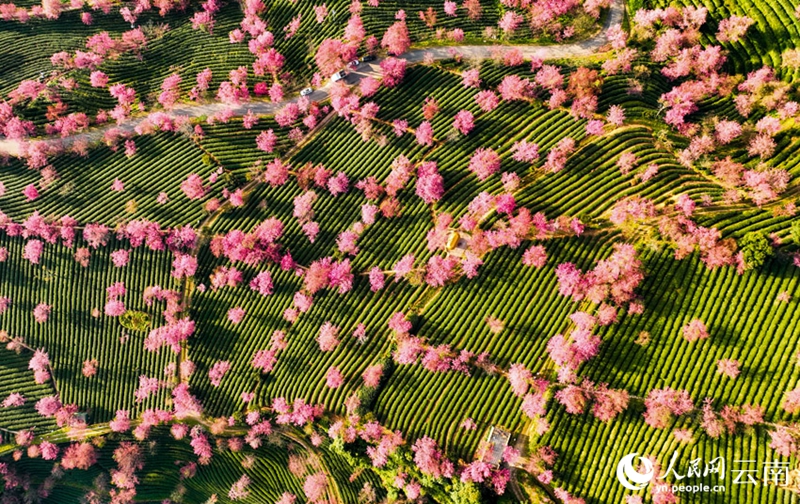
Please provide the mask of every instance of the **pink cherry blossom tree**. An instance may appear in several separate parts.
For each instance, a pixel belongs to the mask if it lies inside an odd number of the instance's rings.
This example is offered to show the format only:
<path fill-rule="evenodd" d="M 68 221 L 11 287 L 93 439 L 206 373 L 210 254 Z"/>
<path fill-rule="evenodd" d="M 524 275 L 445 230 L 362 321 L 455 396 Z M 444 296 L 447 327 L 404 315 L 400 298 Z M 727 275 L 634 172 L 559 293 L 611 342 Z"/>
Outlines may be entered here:
<path fill-rule="evenodd" d="M 334 350 L 340 343 L 338 336 L 340 328 L 334 325 L 327 320 L 321 327 L 317 336 L 317 340 L 320 350 L 324 352 L 328 352 Z"/>
<path fill-rule="evenodd" d="M 692 342 L 699 340 L 707 339 L 709 336 L 706 326 L 700 319 L 694 319 L 681 328 L 681 334 L 687 341 Z"/>
<path fill-rule="evenodd" d="M 443 452 L 432 438 L 426 436 L 417 440 L 412 446 L 412 451 L 414 454 L 414 462 L 417 467 L 423 474 L 436 478 L 452 478 L 455 472 L 454 464 L 448 460 Z"/>
<path fill-rule="evenodd" d="M 415 132 L 416 142 L 421 145 L 429 146 L 433 145 L 434 138 L 434 134 L 432 126 L 430 122 L 426 120 L 422 122 Z"/>
<path fill-rule="evenodd" d="M 468 168 L 471 171 L 477 176 L 480 181 L 483 181 L 498 171 L 499 171 L 501 162 L 499 154 L 492 149 L 488 148 L 478 148 L 472 155 Z"/>
<path fill-rule="evenodd" d="M 222 379 L 225 375 L 230 369 L 231 365 L 229 361 L 218 361 L 213 364 L 209 370 L 208 375 L 212 385 L 215 387 L 219 387 Z"/>
<path fill-rule="evenodd" d="M 391 25 L 384 34 L 380 45 L 388 50 L 389 54 L 397 56 L 408 51 L 410 44 L 410 38 L 408 29 L 406 23 L 403 21 L 398 21 Z"/>
<path fill-rule="evenodd" d="M 654 389 L 649 392 L 645 400 L 645 404 L 646 410 L 644 416 L 646 423 L 652 427 L 657 428 L 666 428 L 673 419 L 673 415 L 678 416 L 688 413 L 693 410 L 693 403 L 687 391 L 683 390 L 675 390 L 671 388 L 665 388 L 663 389 Z"/>
<path fill-rule="evenodd" d="M 380 61 L 380 66 L 382 73 L 382 83 L 385 87 L 390 88 L 394 87 L 401 83 L 405 74 L 407 62 L 403 59 L 390 57 Z"/>
<path fill-rule="evenodd" d="M 95 448 L 91 443 L 85 442 L 77 442 L 69 445 L 65 450 L 61 460 L 61 466 L 65 469 L 79 469 L 86 470 L 97 462 L 97 454 Z"/>
<path fill-rule="evenodd" d="M 303 485 L 303 490 L 305 495 L 310 502 L 315 503 L 320 502 L 324 496 L 328 485 L 327 478 L 324 472 L 319 472 L 308 475 Z"/>
<path fill-rule="evenodd" d="M 359 46 L 345 43 L 338 39 L 325 39 L 318 47 L 315 57 L 315 61 L 323 76 L 327 77 L 341 70 L 350 61 L 355 58 L 356 52 Z"/>
<path fill-rule="evenodd" d="M 468 135 L 474 128 L 474 117 L 472 113 L 466 110 L 460 110 L 455 116 L 453 122 L 453 126 L 457 131 L 463 135 Z"/>
<path fill-rule="evenodd" d="M 48 304 L 44 303 L 39 303 L 33 310 L 33 316 L 35 321 L 40 324 L 46 322 L 51 314 L 52 306 Z"/>
<path fill-rule="evenodd" d="M 335 389 L 340 387 L 344 382 L 344 378 L 340 370 L 336 366 L 331 366 L 326 373 L 326 385 L 328 388 Z"/>
<path fill-rule="evenodd" d="M 440 200 L 444 193 L 443 177 L 439 174 L 436 161 L 426 161 L 421 163 L 417 169 L 416 195 L 423 199 L 426 204 L 430 204 Z"/>
<path fill-rule="evenodd" d="M 514 363 L 509 369 L 507 377 L 512 388 L 512 392 L 518 397 L 522 397 L 528 392 L 529 383 L 532 379 L 532 375 L 530 371 L 526 369 L 524 365 L 519 363 Z"/>

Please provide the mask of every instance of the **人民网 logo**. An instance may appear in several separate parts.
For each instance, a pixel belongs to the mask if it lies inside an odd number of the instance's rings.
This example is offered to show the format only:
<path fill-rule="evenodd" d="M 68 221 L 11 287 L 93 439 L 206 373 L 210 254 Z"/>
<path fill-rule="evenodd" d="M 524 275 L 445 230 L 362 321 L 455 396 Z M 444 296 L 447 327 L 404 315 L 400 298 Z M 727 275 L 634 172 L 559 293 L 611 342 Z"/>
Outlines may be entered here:
<path fill-rule="evenodd" d="M 644 457 L 638 457 L 645 472 L 640 472 L 634 466 L 634 460 L 637 456 L 639 452 L 634 452 L 623 457 L 618 463 L 616 474 L 619 481 L 625 488 L 635 491 L 644 488 L 654 478 L 654 470 L 653 463 L 648 459 Z"/>

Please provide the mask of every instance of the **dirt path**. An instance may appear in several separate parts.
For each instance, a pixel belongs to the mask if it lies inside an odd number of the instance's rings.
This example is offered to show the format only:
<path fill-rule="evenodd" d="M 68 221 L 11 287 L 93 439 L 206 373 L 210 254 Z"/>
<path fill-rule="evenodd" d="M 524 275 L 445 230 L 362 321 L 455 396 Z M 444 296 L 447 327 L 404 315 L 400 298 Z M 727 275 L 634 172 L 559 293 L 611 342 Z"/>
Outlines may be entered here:
<path fill-rule="evenodd" d="M 399 56 L 411 65 L 422 63 L 427 57 L 436 61 L 450 59 L 456 52 L 466 59 L 487 59 L 497 52 L 514 48 L 519 49 L 526 58 L 558 59 L 588 56 L 597 52 L 607 41 L 607 31 L 611 26 L 621 26 L 624 10 L 623 0 L 612 0 L 612 4 L 601 32 L 590 39 L 571 44 L 541 46 L 537 45 L 516 45 L 486 46 L 470 45 L 435 47 L 411 50 Z M 294 97 L 277 103 L 262 101 L 252 101 L 235 105 L 219 102 L 202 103 L 180 106 L 165 112 L 174 117 L 180 116 L 194 118 L 213 115 L 226 110 L 232 110 L 235 116 L 240 117 L 251 111 L 257 115 L 271 115 L 287 104 L 298 101 L 299 97 Z M 68 148 L 77 141 L 93 144 L 101 141 L 106 131 L 115 128 L 131 134 L 147 117 L 143 116 L 130 119 L 120 124 L 112 124 L 63 138 L 57 137 L 46 137 L 35 139 L 46 142 L 53 147 Z M 352 71 L 345 80 L 350 85 L 356 85 L 363 78 L 370 76 L 376 78 L 381 78 L 380 59 L 360 66 L 357 71 Z M 21 151 L 19 141 L 4 139 L 0 139 L 0 155 L 18 157 Z M 309 97 L 315 101 L 326 101 L 330 95 L 331 84 L 329 80 L 325 85 L 315 90 Z"/>

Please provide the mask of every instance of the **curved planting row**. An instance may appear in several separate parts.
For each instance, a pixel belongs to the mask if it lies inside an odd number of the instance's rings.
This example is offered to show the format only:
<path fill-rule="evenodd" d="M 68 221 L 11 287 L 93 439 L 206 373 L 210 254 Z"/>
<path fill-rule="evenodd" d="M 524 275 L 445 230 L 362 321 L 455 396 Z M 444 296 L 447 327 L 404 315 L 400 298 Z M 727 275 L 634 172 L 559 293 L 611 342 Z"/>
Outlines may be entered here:
<path fill-rule="evenodd" d="M 188 502 L 204 502 L 215 494 L 219 503 L 241 502 L 246 503 L 270 503 L 278 501 L 284 493 L 293 493 L 297 498 L 296 503 L 308 502 L 304 489 L 304 481 L 309 475 L 322 472 L 326 477 L 328 494 L 339 502 L 352 503 L 359 502 L 359 493 L 368 481 L 379 498 L 382 493 L 371 471 L 358 471 L 344 458 L 327 446 L 318 447 L 310 451 L 292 440 L 293 435 L 276 434 L 270 437 L 268 442 L 246 455 L 225 450 L 216 451 L 209 465 L 198 465 L 194 477 L 178 481 L 173 466 L 177 463 L 187 463 L 195 459 L 187 442 L 175 441 L 165 432 L 157 438 L 160 444 L 146 461 L 144 478 L 152 484 L 142 488 L 141 496 L 147 499 L 160 500 L 169 495 L 180 485 L 185 487 L 184 500 Z M 228 490 L 245 474 L 250 482 L 245 488 L 246 496 L 232 500 Z"/>
<path fill-rule="evenodd" d="M 642 421 L 640 411 L 625 412 L 610 423 L 603 423 L 588 414 L 576 416 L 559 409 L 547 415 L 553 429 L 540 441 L 553 447 L 558 454 L 553 472 L 567 490 L 580 493 L 588 502 L 624 502 L 626 495 L 639 495 L 649 502 L 653 499 L 650 490 L 634 492 L 621 487 L 616 476 L 616 462 L 626 455 L 635 452 L 643 456 L 654 456 L 661 465 L 661 470 L 666 471 L 673 452 L 679 452 L 678 464 L 675 468 L 679 474 L 686 475 L 690 459 L 701 458 L 699 465 L 701 472 L 706 463 L 718 457 L 724 457 L 727 463 L 724 479 L 712 474 L 705 477 L 686 478 L 680 483 L 687 484 L 725 485 L 725 492 L 679 492 L 680 502 L 694 503 L 769 502 L 787 504 L 793 501 L 792 493 L 770 485 L 763 485 L 764 463 L 787 461 L 769 448 L 769 438 L 760 427 L 748 433 L 712 439 L 699 431 L 692 442 L 686 444 L 677 442 L 670 429 L 658 430 L 649 427 Z M 748 481 L 746 473 L 740 477 L 738 471 L 757 471 L 750 474 L 759 484 L 741 484 Z M 673 428 L 689 427 L 686 423 L 674 423 Z M 737 462 L 742 460 L 756 461 L 752 463 Z M 739 484 L 732 483 L 738 476 Z M 673 482 L 673 475 L 666 480 Z"/>
<path fill-rule="evenodd" d="M 780 244 L 791 242 L 790 227 L 795 220 L 794 216 L 774 212 L 780 208 L 773 207 L 772 209 L 754 209 L 750 208 L 738 209 L 733 208 L 711 214 L 700 215 L 697 220 L 698 224 L 708 227 L 717 227 L 724 235 L 739 239 L 749 232 L 757 231 L 771 238 L 775 235 L 780 240 Z"/>
<path fill-rule="evenodd" d="M 729 42 L 721 43 L 717 40 L 714 30 L 718 23 L 709 23 L 711 29 L 704 29 L 705 42 L 720 45 L 729 52 L 732 70 L 737 73 L 746 73 L 757 69 L 764 65 L 781 68 L 781 53 L 786 50 L 795 48 L 800 37 L 800 24 L 794 13 L 797 6 L 787 0 L 777 0 L 768 2 L 761 0 L 747 0 L 733 4 L 729 3 L 722 4 L 711 0 L 699 0 L 693 1 L 685 0 L 673 5 L 684 5 L 708 8 L 708 18 L 717 21 L 734 15 L 747 16 L 755 21 L 747 35 L 734 43 Z M 666 7 L 671 3 L 660 0 L 651 0 L 645 3 L 647 8 Z M 794 73 L 790 70 L 783 70 L 784 75 L 791 79 Z"/>
<path fill-rule="evenodd" d="M 344 172 L 349 178 L 349 192 L 333 197 L 326 189 L 314 187 L 319 197 L 313 206 L 316 220 L 320 222 L 320 242 L 315 241 L 313 248 L 322 251 L 323 256 L 330 250 L 337 232 L 360 218 L 360 204 L 368 203 L 362 192 L 354 187 L 356 181 L 371 175 L 382 181 L 390 171 L 392 160 L 402 153 L 414 159 L 423 149 L 414 145 L 412 138 L 407 135 L 397 141 L 391 138 L 389 143 L 383 146 L 375 142 L 363 142 L 360 137 L 345 120 L 336 118 L 315 136 L 313 141 L 305 145 L 287 161 L 295 171 L 310 163 L 314 165 L 321 164 L 333 173 Z M 288 235 L 300 231 L 292 216 L 292 199 L 303 192 L 292 179 L 286 186 L 275 188 L 263 183 L 253 191 L 246 206 L 226 212 L 217 219 L 211 229 L 215 232 L 224 232 L 231 229 L 248 229 L 257 223 L 271 216 L 276 216 L 284 222 Z M 309 241 L 302 236 L 296 244 L 291 241 L 287 244 L 292 250 L 302 244 L 307 247 Z M 384 134 L 394 136 L 389 128 L 382 128 L 380 124 L 377 129 Z M 267 202 L 265 207 L 261 207 L 261 201 Z M 412 192 L 407 189 L 403 194 Z M 358 162 L 353 161 L 357 155 Z"/>
<path fill-rule="evenodd" d="M 443 3 L 436 0 L 385 0 L 380 2 L 378 9 L 366 7 L 363 12 L 366 29 L 377 32 L 382 32 L 391 24 L 395 22 L 395 13 L 402 9 L 407 13 L 407 22 L 410 35 L 414 41 L 424 40 L 433 38 L 434 30 L 430 29 L 420 18 L 418 13 L 432 7 L 436 15 L 436 23 L 435 28 L 444 28 L 450 30 L 454 28 L 461 28 L 468 39 L 480 38 L 485 26 L 496 26 L 501 14 L 496 2 L 480 2 L 483 8 L 481 18 L 476 20 L 468 18 L 466 10 L 459 4 L 456 17 L 447 16 L 443 9 Z M 347 5 L 346 1 L 342 2 Z"/>
<path fill-rule="evenodd" d="M 114 38 L 134 27 L 143 27 L 149 40 L 140 58 L 132 54 L 124 54 L 118 59 L 105 62 L 98 68 L 108 75 L 111 83 L 123 83 L 134 87 L 138 97 L 154 104 L 164 78 L 176 72 L 184 79 L 179 86 L 184 98 L 194 83 L 196 74 L 207 68 L 212 69 L 211 92 L 215 91 L 231 69 L 243 66 L 248 68 L 250 87 L 258 81 L 272 83 L 273 77 L 255 75 L 251 66 L 256 57 L 248 51 L 247 43 L 231 43 L 227 34 L 239 28 L 243 15 L 240 4 L 231 2 L 222 6 L 215 15 L 211 31 L 194 29 L 190 18 L 191 8 L 186 12 L 174 12 L 162 17 L 153 12 L 143 12 L 132 26 L 122 20 L 117 8 L 106 16 L 99 11 L 92 11 L 93 23 L 87 26 L 82 23 L 80 10 L 64 12 L 56 21 L 32 20 L 24 24 L 14 21 L 0 23 L 0 40 L 6 39 L 15 49 L 5 52 L 0 61 L 9 70 L 0 79 L 0 93 L 6 94 L 26 79 L 38 79 L 40 71 L 48 75 L 54 68 L 49 59 L 55 52 L 85 50 L 86 38 L 105 30 Z M 313 55 L 317 47 L 324 39 L 341 37 L 349 15 L 350 1 L 338 0 L 324 3 L 328 13 L 320 24 L 316 19 L 315 4 L 308 2 L 272 2 L 261 16 L 274 36 L 276 49 L 285 57 L 285 69 L 293 76 L 282 84 L 298 89 L 306 85 L 316 70 Z M 480 40 L 483 27 L 496 25 L 499 13 L 496 8 L 487 8 L 480 20 L 469 20 L 463 8 L 457 17 L 445 16 L 441 2 L 419 1 L 384 3 L 377 7 L 364 6 L 362 14 L 367 32 L 381 38 L 384 31 L 394 22 L 397 10 L 407 10 L 409 34 L 414 41 L 434 39 L 436 29 L 461 28 L 470 40 Z M 86 69 L 67 72 L 79 85 L 74 91 L 60 90 L 65 103 L 88 114 L 95 114 L 100 107 L 110 109 L 114 104 L 106 89 L 91 87 Z M 44 106 L 34 104 L 21 114 L 40 125 L 44 122 Z M 435 28 L 428 28 L 417 14 L 431 7 L 438 13 Z M 287 37 L 286 29 L 296 21 L 300 24 L 293 35 Z"/>
<path fill-rule="evenodd" d="M 229 123 L 201 124 L 203 131 L 203 138 L 198 140 L 198 144 L 209 157 L 213 157 L 211 161 L 236 175 L 235 182 L 243 183 L 249 169 L 258 158 L 266 162 L 281 153 L 285 153 L 293 146 L 286 136 L 288 129 L 280 128 L 271 117 L 260 117 L 257 124 L 248 129 L 244 128 L 241 118 L 232 119 Z M 278 139 L 275 149 L 275 153 L 269 154 L 256 149 L 256 138 L 260 133 L 272 128 Z"/>
<path fill-rule="evenodd" d="M 376 413 L 385 425 L 393 429 L 400 429 L 408 439 L 416 439 L 423 436 L 428 436 L 436 440 L 455 459 L 472 460 L 480 441 L 485 440 L 492 425 L 519 432 L 524 422 L 519 409 L 521 401 L 511 395 L 505 377 L 478 374 L 469 377 L 459 373 L 447 374 L 432 373 L 418 366 L 406 366 L 396 371 L 384 388 L 376 404 Z M 467 430 L 461 424 L 468 418 L 472 418 L 476 424 L 475 430 Z"/>
<path fill-rule="evenodd" d="M 611 243 L 605 238 L 554 239 L 543 243 L 550 255 L 547 265 L 540 269 L 523 266 L 521 260 L 522 250 L 505 250 L 491 253 L 482 267 L 482 275 L 473 280 L 444 287 L 425 308 L 417 334 L 426 337 L 432 345 L 448 343 L 456 350 L 467 350 L 476 354 L 487 352 L 491 361 L 504 370 L 518 361 L 535 372 L 553 370 L 546 356 L 545 345 L 552 336 L 566 329 L 570 310 L 568 299 L 558 295 L 554 269 L 559 262 L 575 261 L 579 267 L 586 268 L 607 254 Z M 420 365 L 398 366 L 378 397 L 375 412 L 389 427 L 400 429 L 410 437 L 431 436 L 458 456 L 468 459 L 492 424 L 518 431 L 525 421 L 519 410 L 521 401 L 514 397 L 504 377 L 477 370 L 469 377 L 456 372 L 434 373 L 426 370 Z M 503 329 L 494 334 L 485 320 L 490 317 L 502 320 Z M 468 416 L 476 422 L 478 429 L 472 432 L 459 426 Z"/>
<path fill-rule="evenodd" d="M 6 192 L 0 199 L 0 210 L 19 223 L 37 210 L 45 217 L 60 217 L 66 214 L 82 223 L 99 222 L 112 226 L 123 220 L 146 219 L 156 221 L 164 227 L 195 222 L 205 214 L 200 203 L 190 201 L 180 189 L 181 182 L 191 173 L 196 173 L 206 178 L 216 167 L 202 162 L 202 152 L 187 138 L 171 133 L 160 133 L 156 135 L 135 137 L 136 153 L 131 157 L 127 157 L 122 146 L 115 152 L 104 146 L 92 149 L 86 158 L 71 154 L 59 156 L 51 162 L 56 174 L 53 182 L 44 188 L 39 172 L 29 169 L 15 159 L 9 167 L 0 167 L 0 180 L 5 184 Z M 37 189 L 38 197 L 32 200 L 22 192 L 31 184 Z M 162 204 L 157 202 L 162 192 L 166 193 L 168 201 Z M 122 183 L 121 190 L 114 190 L 114 184 L 117 179 Z"/>
<path fill-rule="evenodd" d="M 473 99 L 474 89 L 464 87 L 458 75 L 433 67 L 416 66 L 408 68 L 403 82 L 413 82 L 419 84 L 412 86 L 401 85 L 390 89 L 382 88 L 373 96 L 369 98 L 380 105 L 379 118 L 390 122 L 396 119 L 407 120 L 410 127 L 415 128 L 425 119 L 423 115 L 423 103 L 428 99 L 433 98 L 438 105 L 438 112 L 431 120 L 436 139 L 444 139 L 452 130 L 452 118 L 460 109 L 467 109 L 477 115 L 479 111 Z"/>
<path fill-rule="evenodd" d="M 580 139 L 584 134 L 583 121 L 577 123 L 563 111 L 551 111 L 534 104 L 504 103 L 495 110 L 477 118 L 475 128 L 468 137 L 460 138 L 453 142 L 449 142 L 433 152 L 429 158 L 438 162 L 440 172 L 445 179 L 445 193 L 441 202 L 437 203 L 437 210 L 453 213 L 457 218 L 469 202 L 482 191 L 493 193 L 499 192 L 501 186 L 499 177 L 493 177 L 481 182 L 467 169 L 475 150 L 474 145 L 484 145 L 498 153 L 501 158 L 500 172 L 514 172 L 522 178 L 531 171 L 530 164 L 517 162 L 511 159 L 513 144 L 518 141 L 525 140 L 539 145 L 540 153 L 544 154 L 560 140 L 568 136 Z M 527 113 L 524 122 L 513 113 L 523 107 Z"/>
<path fill-rule="evenodd" d="M 88 267 L 84 268 L 73 259 L 73 251 L 58 245 L 46 245 L 38 266 L 22 259 L 23 251 L 22 239 L 2 237 L 0 246 L 7 248 L 10 260 L 3 264 L 3 275 L 0 281 L 0 294 L 11 299 L 10 307 L 0 317 L 0 327 L 11 336 L 21 336 L 31 348 L 43 348 L 49 355 L 57 390 L 63 403 L 76 403 L 82 412 L 89 408 L 89 422 L 100 422 L 110 419 L 117 409 L 138 409 L 160 403 L 151 400 L 137 405 L 133 399 L 140 375 L 157 376 L 175 356 L 168 352 L 153 354 L 144 349 L 143 342 L 146 332 L 127 329 L 120 324 L 119 319 L 103 315 L 104 306 L 107 299 L 106 288 L 116 282 L 124 282 L 128 294 L 121 298 L 126 308 L 147 313 L 153 325 L 162 323 L 163 303 L 155 302 L 152 307 L 146 306 L 142 297 L 145 287 L 155 285 L 169 288 L 173 285 L 169 275 L 170 256 L 165 253 L 156 253 L 140 248 L 131 250 L 128 266 L 121 268 L 113 267 L 109 254 L 114 250 L 130 248 L 113 240 L 107 247 L 92 251 Z M 49 317 L 43 322 L 35 321 L 33 310 L 42 303 L 51 306 Z M 93 359 L 97 360 L 95 376 L 87 377 L 82 375 L 83 362 Z"/>
<path fill-rule="evenodd" d="M 268 445 L 258 451 L 252 468 L 245 469 L 242 465 L 245 455 L 227 452 L 219 453 L 212 458 L 211 464 L 199 467 L 195 477 L 186 481 L 187 499 L 193 502 L 203 502 L 214 494 L 218 496 L 217 502 L 224 503 L 232 502 L 227 494 L 232 485 L 245 473 L 255 483 L 250 490 L 250 496 L 241 502 L 276 502 L 285 491 L 299 496 L 303 495 L 302 487 L 303 481 L 289 472 L 288 466 L 289 454 L 287 447 Z M 191 452 L 186 452 L 186 459 L 191 460 Z"/>
<path fill-rule="evenodd" d="M 594 380 L 608 382 L 612 387 L 628 389 L 632 394 L 645 395 L 650 389 L 670 386 L 677 389 L 687 388 L 698 403 L 706 396 L 713 397 L 718 408 L 726 404 L 754 403 L 765 407 L 765 418 L 772 419 L 782 415 L 779 410 L 783 391 L 792 389 L 800 374 L 791 363 L 795 362 L 800 314 L 795 308 L 796 301 L 779 302 L 780 293 L 787 292 L 796 297 L 800 277 L 797 268 L 776 259 L 758 271 L 750 271 L 740 276 L 730 267 L 709 272 L 694 256 L 677 262 L 669 251 L 645 252 L 642 257 L 648 273 L 640 289 L 646 307 L 641 316 L 628 316 L 602 332 L 604 341 L 598 358 L 586 366 L 585 373 Z M 701 319 L 709 330 L 708 340 L 690 342 L 681 337 L 681 328 L 693 319 Z M 717 360 L 734 359 L 741 363 L 741 373 L 735 380 L 718 373 Z M 649 343 L 641 345 L 634 344 L 645 330 L 649 335 Z M 659 373 L 641 373 L 652 366 L 661 369 Z M 725 299 L 725 303 L 716 303 L 715 299 Z"/>
<path fill-rule="evenodd" d="M 223 288 L 216 292 L 194 296 L 192 307 L 200 329 L 190 342 L 189 356 L 199 366 L 191 384 L 212 412 L 222 412 L 243 407 L 238 391 L 247 390 L 257 392 L 256 404 L 269 404 L 274 397 L 285 397 L 289 400 L 302 396 L 313 403 L 324 403 L 327 409 L 342 413 L 345 398 L 362 385 L 361 375 L 366 367 L 376 363 L 388 350 L 391 336 L 386 322 L 394 312 L 405 310 L 419 293 L 404 283 L 391 287 L 375 295 L 371 295 L 366 278 L 356 278 L 353 292 L 345 296 L 330 292 L 317 294 L 313 306 L 292 325 L 282 320 L 283 311 L 291 306 L 292 291 L 287 281 L 288 274 L 275 276 L 276 292 L 265 298 L 254 292 L 242 292 L 242 288 Z M 279 329 L 286 333 L 287 347 L 277 353 L 277 363 L 271 373 L 262 375 L 250 364 L 256 350 L 269 349 L 272 332 Z M 332 352 L 322 352 L 316 342 L 320 328 L 327 320 L 339 328 L 340 345 Z M 207 374 L 209 367 L 221 357 L 231 362 L 231 369 L 218 388 L 212 387 Z M 327 388 L 325 376 L 329 366 L 336 366 L 345 378 L 344 385 L 336 389 Z M 242 307 L 247 315 L 235 326 L 226 317 L 227 311 L 236 306 Z M 361 322 L 366 326 L 366 342 L 361 343 L 351 334 Z"/>
<path fill-rule="evenodd" d="M 48 430 L 55 427 L 53 419 L 44 418 L 38 414 L 34 407 L 36 401 L 46 396 L 55 394 L 51 383 L 35 384 L 33 371 L 27 367 L 32 354 L 30 351 L 24 350 L 18 354 L 4 348 L 0 350 L 0 403 L 5 402 L 10 395 L 15 393 L 22 394 L 25 401 L 21 406 L 0 405 L 0 422 L 4 429 L 17 430 L 27 429 L 32 427 L 38 430 Z M 13 441 L 7 432 L 0 430 L 0 434 L 4 441 Z"/>
<path fill-rule="evenodd" d="M 108 74 L 110 83 L 122 82 L 135 88 L 139 98 L 147 98 L 149 103 L 154 103 L 164 79 L 175 71 L 183 77 L 180 87 L 184 97 L 195 84 L 195 75 L 207 68 L 212 69 L 212 79 L 209 93 L 213 95 L 220 82 L 228 78 L 228 72 L 240 66 L 250 66 L 255 58 L 249 51 L 246 44 L 231 44 L 228 39 L 228 32 L 238 27 L 242 17 L 241 7 L 234 1 L 222 7 L 216 15 L 212 33 L 194 29 L 187 13 L 177 13 L 166 18 L 151 16 L 153 24 L 169 23 L 169 30 L 161 37 L 148 42 L 141 61 L 131 54 L 127 54 L 116 60 L 101 65 L 100 69 Z M 102 88 L 90 88 L 106 96 L 109 92 Z M 254 78 L 251 67 L 249 77 Z"/>
<path fill-rule="evenodd" d="M 5 49 L 0 55 L 0 68 L 4 69 L 0 78 L 0 94 L 5 95 L 14 89 L 22 80 L 38 78 L 41 71 L 47 74 L 53 69 L 49 58 L 58 51 L 81 49 L 85 47 L 86 38 L 101 31 L 120 32 L 130 28 L 119 16 L 107 17 L 98 17 L 98 21 L 93 25 L 88 27 L 81 22 L 79 13 L 69 12 L 62 14 L 63 18 L 57 22 L 33 19 L 24 24 L 16 22 L 0 22 L 0 41 Z"/>
<path fill-rule="evenodd" d="M 42 496 L 44 503 L 79 502 L 91 495 L 108 495 L 109 490 L 120 492 L 101 478 L 104 469 L 113 471 L 126 464 L 135 464 L 130 472 L 141 484 L 137 485 L 136 502 L 160 502 L 170 499 L 198 503 L 211 501 L 221 503 L 242 502 L 247 503 L 276 502 L 286 493 L 295 494 L 298 503 L 305 502 L 304 482 L 308 475 L 322 473 L 326 478 L 328 495 L 340 502 L 359 503 L 359 493 L 366 482 L 382 494 L 376 486 L 374 476 L 364 472 L 351 479 L 355 470 L 345 458 L 326 448 L 315 448 L 312 453 L 283 434 L 276 434 L 266 443 L 254 450 L 232 452 L 226 448 L 215 450 L 208 464 L 197 464 L 188 439 L 174 440 L 166 428 L 157 428 L 149 445 L 139 447 L 138 453 L 121 450 L 129 456 L 115 456 L 115 452 L 128 440 L 115 433 L 96 440 L 96 453 L 97 463 L 87 470 L 63 469 L 55 477 L 47 495 Z M 32 483 L 37 486 L 51 474 L 53 463 L 41 459 L 25 457 L 11 468 L 31 477 Z"/>
<path fill-rule="evenodd" d="M 720 189 L 697 174 L 677 164 L 673 156 L 655 147 L 652 135 L 648 128 L 632 126 L 620 129 L 604 136 L 593 138 L 574 153 L 561 173 L 543 175 L 521 191 L 519 202 L 536 210 L 541 209 L 549 214 L 556 210 L 556 215 L 561 214 L 584 216 L 590 219 L 598 219 L 613 206 L 616 201 L 634 195 L 650 198 L 655 202 L 669 205 L 678 194 L 685 193 L 695 196 L 704 193 L 711 195 L 719 193 Z M 629 174 L 623 176 L 617 163 L 620 155 L 626 152 L 633 153 L 636 157 L 635 165 Z M 635 179 L 651 164 L 659 166 L 658 175 L 645 184 Z M 608 224 L 601 219 L 600 224 Z"/>
<path fill-rule="evenodd" d="M 214 74 L 213 91 L 226 78 L 229 70 L 241 65 L 249 66 L 254 58 L 245 45 L 231 45 L 227 33 L 238 26 L 242 16 L 240 7 L 233 2 L 222 8 L 218 14 L 213 35 L 194 30 L 186 12 L 169 14 L 164 18 L 152 12 L 142 14 L 134 25 L 145 29 L 149 41 L 140 59 L 131 54 L 125 54 L 117 59 L 104 62 L 99 68 L 109 76 L 110 83 L 124 83 L 133 87 L 139 97 L 155 101 L 163 79 L 176 70 L 183 76 L 182 88 L 185 94 L 194 84 L 196 74 L 206 68 L 211 68 Z M 0 79 L 0 93 L 6 94 L 14 89 L 22 80 L 39 78 L 42 71 L 47 76 L 56 68 L 50 62 L 50 57 L 60 51 L 86 50 L 86 40 L 93 35 L 106 30 L 114 39 L 132 28 L 120 16 L 117 8 L 106 16 L 99 11 L 93 12 L 93 23 L 87 26 L 80 20 L 80 11 L 65 11 L 57 21 L 31 20 L 24 24 L 16 22 L 0 22 L 0 38 L 15 48 L 0 56 L 7 64 L 2 67 L 9 69 Z M 70 112 L 81 111 L 94 116 L 99 108 L 112 109 L 116 102 L 105 88 L 96 88 L 89 85 L 89 70 L 73 70 L 66 74 L 75 78 L 78 86 L 74 91 L 59 90 Z M 21 110 L 22 115 L 38 124 L 43 123 L 44 107 L 37 102 Z M 154 28 L 164 25 L 168 28 L 162 36 L 156 38 Z"/>

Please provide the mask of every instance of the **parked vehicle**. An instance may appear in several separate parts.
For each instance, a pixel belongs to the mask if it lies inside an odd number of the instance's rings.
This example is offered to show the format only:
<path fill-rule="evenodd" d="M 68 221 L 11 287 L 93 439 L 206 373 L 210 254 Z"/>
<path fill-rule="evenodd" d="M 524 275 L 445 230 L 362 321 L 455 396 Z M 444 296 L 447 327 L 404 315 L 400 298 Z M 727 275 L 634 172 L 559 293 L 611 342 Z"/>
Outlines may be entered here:
<path fill-rule="evenodd" d="M 349 66 L 352 68 L 357 68 L 360 64 L 360 62 L 357 58 L 349 63 Z"/>
<path fill-rule="evenodd" d="M 373 55 L 366 55 L 361 58 L 362 62 L 370 62 L 375 60 L 377 58 Z"/>
<path fill-rule="evenodd" d="M 309 87 L 305 88 L 300 92 L 301 97 L 302 96 L 307 96 L 312 94 L 313 93 L 313 89 Z"/>
<path fill-rule="evenodd" d="M 345 78 L 347 74 L 345 70 L 341 70 L 333 75 L 331 78 L 332 82 L 337 82 Z"/>

